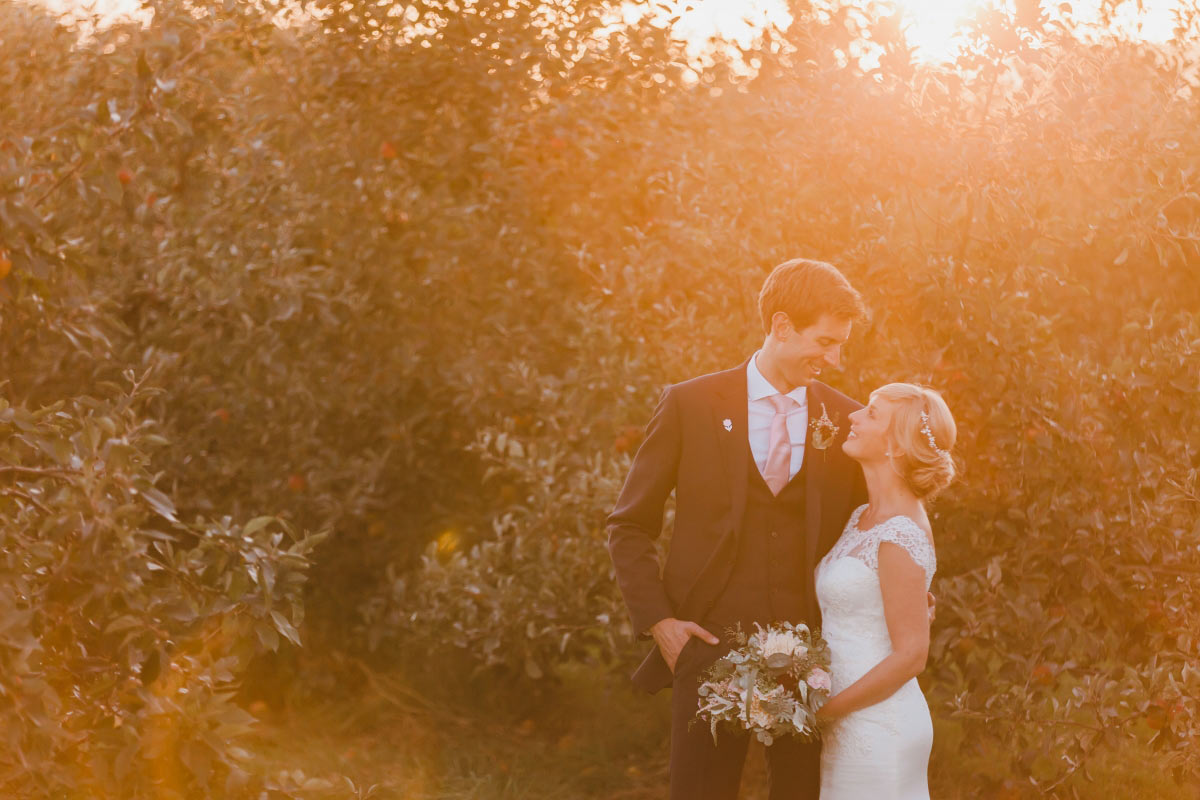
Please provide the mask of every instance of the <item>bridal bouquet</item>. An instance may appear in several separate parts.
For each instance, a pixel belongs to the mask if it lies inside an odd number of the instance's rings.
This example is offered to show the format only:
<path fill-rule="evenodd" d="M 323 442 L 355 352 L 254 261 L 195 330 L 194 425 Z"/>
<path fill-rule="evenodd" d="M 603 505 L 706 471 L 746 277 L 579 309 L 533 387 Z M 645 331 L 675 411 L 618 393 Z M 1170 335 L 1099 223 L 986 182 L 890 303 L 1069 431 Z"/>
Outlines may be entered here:
<path fill-rule="evenodd" d="M 709 667 L 698 690 L 699 708 L 695 719 L 708 723 L 715 743 L 718 726 L 753 732 L 757 739 L 768 745 L 782 735 L 796 735 L 807 741 L 818 738 L 815 713 L 828 699 L 831 687 L 829 650 L 824 640 L 805 625 L 783 622 L 770 624 L 765 630 L 756 624 L 756 632 L 749 636 L 739 628 L 733 636 L 734 649 Z"/>

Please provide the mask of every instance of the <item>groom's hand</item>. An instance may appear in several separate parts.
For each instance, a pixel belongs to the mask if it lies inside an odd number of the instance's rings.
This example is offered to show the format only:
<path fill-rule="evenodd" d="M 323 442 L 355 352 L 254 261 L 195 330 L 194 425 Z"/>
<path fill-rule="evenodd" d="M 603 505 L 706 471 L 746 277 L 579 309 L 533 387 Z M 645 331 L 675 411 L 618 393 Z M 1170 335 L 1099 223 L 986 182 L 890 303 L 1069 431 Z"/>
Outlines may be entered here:
<path fill-rule="evenodd" d="M 662 656 L 673 674 L 679 654 L 691 636 L 696 636 L 713 645 L 719 644 L 719 638 L 709 632 L 695 622 L 670 618 L 665 618 L 652 626 L 651 631 Z"/>

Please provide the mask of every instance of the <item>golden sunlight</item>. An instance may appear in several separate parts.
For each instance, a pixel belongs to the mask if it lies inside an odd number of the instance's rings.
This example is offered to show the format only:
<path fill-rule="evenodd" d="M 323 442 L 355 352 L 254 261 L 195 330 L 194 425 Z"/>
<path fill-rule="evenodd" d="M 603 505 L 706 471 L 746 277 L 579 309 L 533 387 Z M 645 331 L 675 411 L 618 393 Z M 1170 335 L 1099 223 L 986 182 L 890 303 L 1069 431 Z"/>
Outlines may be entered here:
<path fill-rule="evenodd" d="M 676 0 L 672 2 L 647 3 L 639 1 L 624 4 L 624 21 L 629 25 L 646 16 L 664 21 L 674 16 L 673 30 L 686 42 L 689 56 L 702 62 L 705 54 L 712 52 L 715 37 L 747 47 L 766 25 L 786 28 L 792 19 L 785 0 Z M 981 9 L 994 4 L 1012 5 L 1012 0 L 895 0 L 890 4 L 901 16 L 901 26 L 920 61 L 933 62 L 952 60 L 960 42 L 962 22 Z M 1117 4 L 1110 30 L 1133 38 L 1154 42 L 1167 41 L 1171 36 L 1180 0 L 1126 0 Z M 84 20 L 93 19 L 102 26 L 124 19 L 137 18 L 141 5 L 140 0 L 37 0 L 43 5 L 69 19 Z M 1043 2 L 1042 6 L 1052 18 L 1072 18 L 1085 31 L 1102 32 L 1099 24 L 1101 0 L 1074 0 L 1070 2 Z"/>
<path fill-rule="evenodd" d="M 951 59 L 957 47 L 958 30 L 963 20 L 978 10 L 984 0 L 900 0 L 898 8 L 903 20 L 901 24 L 909 43 L 914 47 L 919 58 L 928 61 L 938 61 Z"/>
<path fill-rule="evenodd" d="M 927 61 L 942 61 L 952 59 L 958 47 L 961 23 L 983 8 L 998 4 L 991 0 L 896 0 L 896 6 L 904 20 L 902 24 L 909 42 L 916 50 L 919 59 Z M 1140 3 L 1131 1 L 1118 4 L 1109 30 L 1132 38 L 1153 42 L 1164 42 L 1171 37 L 1174 24 L 1174 11 L 1179 7 L 1179 0 L 1144 0 Z M 1070 20 L 1097 31 L 1099 27 L 1101 0 L 1075 0 L 1071 2 L 1043 2 L 1042 7 L 1051 19 Z"/>
<path fill-rule="evenodd" d="M 665 16 L 678 15 L 674 28 L 689 44 L 689 53 L 694 57 L 703 53 L 710 45 L 710 38 L 719 36 L 744 46 L 750 42 L 765 25 L 772 24 L 785 28 L 791 20 L 785 0 L 679 0 Z M 918 59 L 927 62 L 952 60 L 960 43 L 962 23 L 983 8 L 997 4 L 997 0 L 896 0 L 892 5 L 901 16 L 901 26 Z M 1156 42 L 1165 41 L 1171 37 L 1178 0 L 1127 0 L 1115 10 L 1111 30 L 1133 38 Z M 1075 22 L 1099 32 L 1100 0 L 1076 0 L 1072 2 L 1043 2 L 1043 7 L 1052 18 L 1061 19 L 1070 16 Z M 642 4 L 631 2 L 630 7 L 635 8 Z"/>

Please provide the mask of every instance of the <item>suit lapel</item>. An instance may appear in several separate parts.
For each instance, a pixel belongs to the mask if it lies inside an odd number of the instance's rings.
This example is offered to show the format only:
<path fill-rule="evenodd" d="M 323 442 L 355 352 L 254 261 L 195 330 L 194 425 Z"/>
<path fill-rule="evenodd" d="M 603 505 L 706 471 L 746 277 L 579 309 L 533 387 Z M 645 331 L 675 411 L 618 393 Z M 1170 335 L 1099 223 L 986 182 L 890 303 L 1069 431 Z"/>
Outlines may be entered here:
<path fill-rule="evenodd" d="M 752 465 L 748 434 L 748 409 L 746 371 L 749 358 L 738 367 L 725 371 L 717 388 L 712 395 L 712 429 L 718 437 L 724 472 L 730 495 L 730 518 L 736 539 L 740 535 L 747 494 L 748 472 Z M 814 567 L 821 540 L 822 499 L 830 467 L 830 457 L 826 452 L 812 447 L 812 421 L 820 418 L 822 405 L 831 403 L 825 385 L 815 381 L 810 383 L 807 392 L 808 413 L 810 422 L 805 433 L 804 469 L 805 473 L 805 549 L 809 563 Z"/>
<path fill-rule="evenodd" d="M 750 450 L 748 436 L 748 408 L 746 370 L 749 358 L 738 367 L 726 371 L 720 384 L 712 399 L 713 431 L 718 437 L 723 466 L 730 494 L 731 508 L 730 517 L 736 530 L 740 529 L 740 521 L 745 508 L 748 476 L 747 471 L 750 465 Z"/>
<path fill-rule="evenodd" d="M 820 418 L 822 403 L 826 401 L 823 385 L 814 381 L 808 385 L 807 396 L 809 425 L 806 431 L 804 455 L 806 473 L 806 490 L 805 505 L 806 511 L 805 528 L 807 563 L 815 569 L 821 531 L 821 501 L 827 469 L 827 453 L 817 450 L 812 445 L 813 421 Z"/>
<path fill-rule="evenodd" d="M 728 486 L 730 509 L 725 519 L 715 521 L 721 533 L 710 554 L 685 593 L 679 608 L 681 618 L 696 619 L 702 616 L 728 578 L 739 546 L 740 521 L 746 503 L 747 479 L 746 470 L 751 461 L 747 429 L 748 409 L 746 371 L 748 359 L 738 367 L 718 373 L 714 387 L 709 394 L 710 430 L 717 439 L 722 474 Z"/>

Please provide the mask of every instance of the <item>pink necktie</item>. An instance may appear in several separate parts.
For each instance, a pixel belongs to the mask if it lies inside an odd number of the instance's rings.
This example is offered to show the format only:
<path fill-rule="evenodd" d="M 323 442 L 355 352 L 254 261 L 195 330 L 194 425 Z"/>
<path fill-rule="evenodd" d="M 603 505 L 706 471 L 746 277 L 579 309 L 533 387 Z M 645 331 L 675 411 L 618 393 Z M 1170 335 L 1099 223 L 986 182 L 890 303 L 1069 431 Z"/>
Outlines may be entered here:
<path fill-rule="evenodd" d="M 775 394 L 767 398 L 775 408 L 776 412 L 771 424 L 768 455 L 764 472 L 764 480 L 775 496 L 787 485 L 789 478 L 792 446 L 786 420 L 787 413 L 796 401 L 782 394 Z"/>

